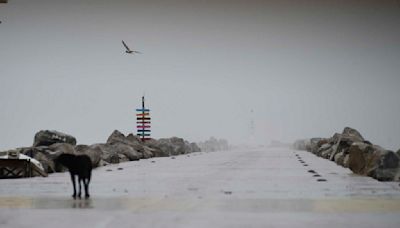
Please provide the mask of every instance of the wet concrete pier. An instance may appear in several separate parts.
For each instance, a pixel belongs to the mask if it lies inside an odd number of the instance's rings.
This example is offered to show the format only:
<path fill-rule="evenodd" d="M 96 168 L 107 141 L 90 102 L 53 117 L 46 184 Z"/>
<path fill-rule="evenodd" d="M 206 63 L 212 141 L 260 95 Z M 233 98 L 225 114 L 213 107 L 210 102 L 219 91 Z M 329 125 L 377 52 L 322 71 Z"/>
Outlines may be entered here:
<path fill-rule="evenodd" d="M 255 149 L 206 153 L 204 152 L 165 158 L 156 158 L 102 167 L 94 170 L 92 182 L 90 188 L 92 197 L 88 200 L 74 200 L 69 196 L 73 193 L 68 173 L 53 174 L 46 178 L 0 180 L 0 227 L 7 227 L 187 227 L 351 227 L 397 227 L 400 222 L 400 185 L 395 182 L 379 182 L 371 178 L 354 175 L 351 171 L 307 152 L 292 150 L 288 148 L 260 148 Z"/>

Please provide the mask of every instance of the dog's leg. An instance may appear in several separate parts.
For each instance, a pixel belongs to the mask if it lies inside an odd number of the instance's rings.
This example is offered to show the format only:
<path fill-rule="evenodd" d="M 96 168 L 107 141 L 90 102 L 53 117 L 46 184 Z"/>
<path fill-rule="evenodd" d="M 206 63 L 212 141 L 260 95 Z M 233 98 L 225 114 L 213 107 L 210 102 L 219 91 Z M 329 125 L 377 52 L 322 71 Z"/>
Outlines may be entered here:
<path fill-rule="evenodd" d="M 86 178 L 84 178 L 85 193 L 85 198 L 89 198 L 90 197 L 89 192 L 89 188 L 88 190 L 89 186 L 90 179 Z"/>
<path fill-rule="evenodd" d="M 72 196 L 75 200 L 76 196 L 76 187 L 75 178 L 74 174 L 70 173 L 71 177 L 71 179 L 73 186 L 73 194 Z"/>
<path fill-rule="evenodd" d="M 81 198 L 81 185 L 82 179 L 79 175 L 78 178 L 79 188 L 78 197 Z"/>

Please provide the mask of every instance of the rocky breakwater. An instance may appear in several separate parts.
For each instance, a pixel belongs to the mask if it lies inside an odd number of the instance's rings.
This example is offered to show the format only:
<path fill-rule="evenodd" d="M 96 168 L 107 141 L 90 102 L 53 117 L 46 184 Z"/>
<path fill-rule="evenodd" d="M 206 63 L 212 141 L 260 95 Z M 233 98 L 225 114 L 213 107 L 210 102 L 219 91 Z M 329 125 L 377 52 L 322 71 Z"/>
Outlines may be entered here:
<path fill-rule="evenodd" d="M 364 139 L 362 135 L 356 130 L 347 126 L 342 133 L 335 133 L 331 138 L 314 138 L 296 141 L 292 146 L 296 149 L 309 151 L 316 155 L 330 160 L 344 167 L 351 169 L 354 173 L 372 177 L 380 181 L 400 181 L 400 150 L 395 153 L 394 151 L 387 150 Z"/>
<path fill-rule="evenodd" d="M 31 157 L 39 161 L 43 166 L 47 173 L 62 172 L 66 170 L 54 161 L 61 153 L 74 154 L 85 154 L 90 157 L 94 167 L 104 166 L 109 164 L 132 161 L 154 157 L 165 157 L 195 152 L 199 152 L 200 148 L 194 143 L 189 142 L 177 137 L 158 139 L 152 139 L 143 143 L 137 136 L 131 134 L 125 135 L 116 130 L 110 135 L 105 143 L 100 143 L 89 145 L 77 145 L 77 141 L 75 137 L 67 134 L 55 131 L 44 130 L 35 134 L 33 146 L 29 147 L 24 147 L 11 150 Z M 10 152 L 5 150 L 5 153 Z"/>

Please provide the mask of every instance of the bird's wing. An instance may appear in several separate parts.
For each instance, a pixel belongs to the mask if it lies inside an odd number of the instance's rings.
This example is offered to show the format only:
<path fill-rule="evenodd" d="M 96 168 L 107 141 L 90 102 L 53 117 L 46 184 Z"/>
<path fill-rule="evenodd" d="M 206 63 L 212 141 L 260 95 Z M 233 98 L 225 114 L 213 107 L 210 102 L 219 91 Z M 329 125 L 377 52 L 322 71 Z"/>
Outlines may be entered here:
<path fill-rule="evenodd" d="M 129 47 L 128 47 L 124 41 L 122 39 L 122 43 L 127 50 L 130 51 Z"/>

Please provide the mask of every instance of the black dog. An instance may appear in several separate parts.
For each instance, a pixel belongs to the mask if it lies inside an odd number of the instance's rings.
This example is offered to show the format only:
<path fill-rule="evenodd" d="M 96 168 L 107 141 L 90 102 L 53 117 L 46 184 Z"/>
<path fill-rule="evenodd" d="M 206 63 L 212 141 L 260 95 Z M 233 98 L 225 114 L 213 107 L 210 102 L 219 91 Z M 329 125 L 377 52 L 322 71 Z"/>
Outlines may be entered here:
<path fill-rule="evenodd" d="M 89 184 L 91 177 L 92 165 L 90 157 L 86 155 L 61 154 L 56 160 L 56 162 L 57 162 L 68 168 L 68 169 L 70 173 L 73 186 L 74 190 L 72 197 L 75 198 L 77 197 L 81 198 L 81 181 L 83 182 L 85 190 L 85 198 L 89 198 L 90 197 L 89 192 Z M 77 196 L 76 191 L 75 176 L 78 176 L 79 191 Z"/>

